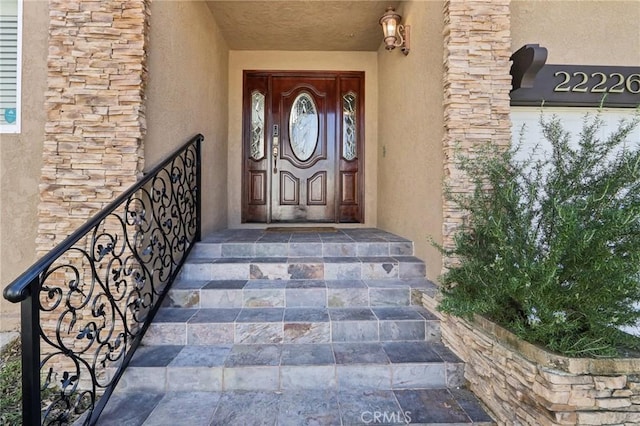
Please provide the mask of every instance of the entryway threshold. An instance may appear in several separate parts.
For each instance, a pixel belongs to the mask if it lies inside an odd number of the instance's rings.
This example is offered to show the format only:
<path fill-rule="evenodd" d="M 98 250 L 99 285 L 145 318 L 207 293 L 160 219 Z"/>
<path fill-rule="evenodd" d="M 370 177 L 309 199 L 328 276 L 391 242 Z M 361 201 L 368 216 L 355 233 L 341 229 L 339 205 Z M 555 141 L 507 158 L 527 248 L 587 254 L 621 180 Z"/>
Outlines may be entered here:
<path fill-rule="evenodd" d="M 294 226 L 290 227 L 282 226 L 276 226 L 272 227 L 267 227 L 265 232 L 283 232 L 306 233 L 304 232 L 315 233 L 313 232 L 322 233 L 329 232 L 334 233 L 338 231 L 335 227 L 331 227 L 309 226 Z"/>
<path fill-rule="evenodd" d="M 386 231 L 374 228 L 340 228 L 329 226 L 295 227 L 282 227 L 278 225 L 259 228 L 243 228 L 227 229 L 211 232 L 203 236 L 201 243 L 244 244 L 275 242 L 285 243 L 292 242 L 299 243 L 304 242 L 309 243 L 316 242 L 339 243 L 402 243 L 413 249 L 411 241 Z"/>

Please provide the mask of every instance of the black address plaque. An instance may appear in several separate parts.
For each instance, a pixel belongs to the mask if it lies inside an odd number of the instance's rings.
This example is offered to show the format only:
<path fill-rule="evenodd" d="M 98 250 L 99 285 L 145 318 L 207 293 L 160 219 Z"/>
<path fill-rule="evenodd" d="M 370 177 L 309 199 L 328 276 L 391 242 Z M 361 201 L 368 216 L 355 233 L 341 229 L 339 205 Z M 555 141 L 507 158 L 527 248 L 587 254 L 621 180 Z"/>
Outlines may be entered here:
<path fill-rule="evenodd" d="M 536 44 L 526 45 L 514 53 L 511 58 L 513 62 L 511 70 L 512 79 L 511 106 L 539 106 L 543 104 L 547 106 L 614 107 L 635 108 L 640 105 L 640 67 L 581 65 L 564 65 L 546 64 L 547 49 Z"/>

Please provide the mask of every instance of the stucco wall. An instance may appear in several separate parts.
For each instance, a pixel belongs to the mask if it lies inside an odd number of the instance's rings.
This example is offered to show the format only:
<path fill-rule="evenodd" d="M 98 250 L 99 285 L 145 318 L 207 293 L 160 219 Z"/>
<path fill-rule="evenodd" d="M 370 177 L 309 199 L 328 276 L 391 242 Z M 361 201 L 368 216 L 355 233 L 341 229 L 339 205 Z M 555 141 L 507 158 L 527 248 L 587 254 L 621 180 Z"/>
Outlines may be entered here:
<path fill-rule="evenodd" d="M 144 145 L 145 153 L 145 170 L 153 167 L 175 149 L 197 133 L 204 134 L 202 179 L 203 195 L 203 233 L 227 226 L 227 187 L 226 183 L 227 169 L 227 94 L 228 48 L 209 9 L 204 2 L 180 2 L 165 0 L 154 0 L 151 6 L 151 27 L 149 47 L 149 76 L 147 94 L 147 134 Z"/>
<path fill-rule="evenodd" d="M 637 66 L 640 62 L 640 4 L 638 0 L 623 1 L 555 1 L 541 0 L 533 1 L 511 0 L 512 29 L 512 46 L 514 51 L 527 43 L 538 43 L 548 49 L 547 63 L 591 65 L 632 65 Z"/>
<path fill-rule="evenodd" d="M 367 226 L 375 227 L 377 223 L 376 210 L 377 147 L 378 119 L 378 80 L 377 57 L 375 52 L 317 52 L 263 51 L 231 51 L 229 62 L 229 119 L 228 182 L 229 194 L 228 199 L 229 227 L 239 227 L 241 223 L 242 123 L 242 88 L 243 70 L 316 70 L 365 71 L 365 222 Z"/>
<path fill-rule="evenodd" d="M 378 53 L 379 69 L 379 94 L 378 201 L 378 227 L 414 240 L 416 255 L 426 261 L 428 278 L 435 279 L 441 270 L 442 263 L 441 254 L 430 245 L 429 236 L 441 242 L 442 238 L 443 124 L 442 62 L 443 52 L 443 3 L 438 1 L 406 1 L 398 11 L 403 17 L 403 22 L 411 26 L 411 51 L 405 58 L 398 49 L 390 52 L 381 47 Z"/>
<path fill-rule="evenodd" d="M 24 25 L 23 38 L 22 98 L 22 122 L 20 134 L 0 134 L 0 285 L 2 289 L 35 261 L 35 244 L 37 224 L 38 187 L 42 162 L 42 150 L 46 115 L 43 107 L 47 72 L 46 68 L 48 47 L 47 42 L 49 15 L 47 2 L 42 0 L 34 1 L 25 0 L 23 6 L 23 22 L 28 23 Z M 0 296 L 0 330 L 14 329 L 18 327 L 19 305 L 9 303 Z"/>

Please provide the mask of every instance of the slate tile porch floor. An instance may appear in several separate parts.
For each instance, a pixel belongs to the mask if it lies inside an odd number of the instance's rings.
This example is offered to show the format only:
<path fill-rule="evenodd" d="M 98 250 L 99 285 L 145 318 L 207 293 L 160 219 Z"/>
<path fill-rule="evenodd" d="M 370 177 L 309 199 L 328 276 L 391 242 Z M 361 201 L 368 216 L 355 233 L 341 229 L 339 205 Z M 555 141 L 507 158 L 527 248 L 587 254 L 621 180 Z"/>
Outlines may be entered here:
<path fill-rule="evenodd" d="M 330 390 L 263 391 L 196 392 L 166 393 L 143 392 L 114 395 L 98 423 L 102 426 L 174 426 L 178 425 L 199 426 L 242 426 L 265 425 L 274 426 L 331 425 L 341 426 L 375 424 L 398 425 L 408 424 L 415 425 L 462 424 L 491 425 L 494 421 L 485 413 L 471 393 L 463 389 L 351 390 Z"/>

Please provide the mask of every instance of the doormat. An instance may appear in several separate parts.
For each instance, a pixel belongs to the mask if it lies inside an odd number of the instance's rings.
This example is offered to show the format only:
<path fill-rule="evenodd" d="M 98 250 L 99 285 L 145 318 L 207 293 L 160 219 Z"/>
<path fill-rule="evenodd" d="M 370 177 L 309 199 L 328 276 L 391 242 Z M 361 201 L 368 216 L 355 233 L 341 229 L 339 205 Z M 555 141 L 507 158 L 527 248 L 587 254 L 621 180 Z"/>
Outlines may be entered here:
<path fill-rule="evenodd" d="M 337 232 L 337 229 L 333 227 L 269 227 L 265 229 L 268 232 L 282 232 L 301 233 L 305 232 L 314 233 Z"/>

